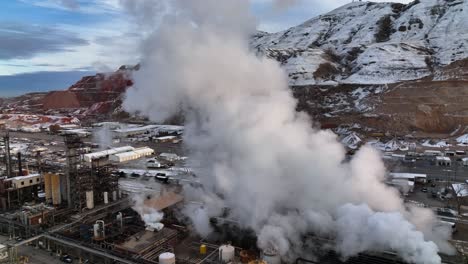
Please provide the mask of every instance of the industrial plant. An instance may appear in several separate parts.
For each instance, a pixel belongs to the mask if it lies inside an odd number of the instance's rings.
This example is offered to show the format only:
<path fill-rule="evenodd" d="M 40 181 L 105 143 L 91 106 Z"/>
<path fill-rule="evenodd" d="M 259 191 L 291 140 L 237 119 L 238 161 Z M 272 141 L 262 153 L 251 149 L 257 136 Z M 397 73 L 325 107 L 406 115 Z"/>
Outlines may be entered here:
<path fill-rule="evenodd" d="M 1 13 L 7 16 L 0 26 L 0 91 L 25 86 L 31 93 L 0 98 L 0 264 L 53 264 L 57 263 L 124 264 L 468 264 L 468 0 L 320 1 L 270 0 L 266 1 L 213 0 L 209 1 L 139 0 L 100 1 L 78 0 L 21 0 L 2 5 Z M 318 12 L 331 9 L 290 28 L 311 10 Z M 75 77 L 82 78 L 67 89 L 54 91 Z M 131 62 L 111 73 L 110 68 Z"/>
<path fill-rule="evenodd" d="M 333 238 L 311 234 L 303 239 L 314 243 L 304 244 L 315 256 L 298 256 L 294 260 L 282 258 L 277 248 L 259 249 L 256 234 L 229 216 L 229 208 L 225 208 L 226 214 L 207 219 L 212 233 L 208 235 L 200 235 L 189 219 L 182 212 L 187 208 L 203 208 L 203 202 L 190 199 L 184 193 L 192 188 L 199 188 L 202 184 L 184 154 L 183 141 L 183 127 L 150 125 L 138 126 L 125 130 L 116 125 L 106 127 L 112 140 L 111 146 L 104 146 L 99 136 L 103 128 L 97 124 L 88 129 L 92 136 L 67 132 L 53 135 L 45 133 L 23 134 L 3 130 L 2 151 L 4 174 L 0 181 L 0 197 L 2 212 L 0 216 L 0 234 L 6 238 L 0 249 L 4 255 L 1 263 L 28 263 L 31 250 L 48 254 L 58 261 L 69 263 L 118 263 L 175 264 L 225 263 L 276 264 L 294 262 L 301 263 L 406 263 L 393 252 L 368 252 L 344 259 L 332 249 Z M 388 185 L 414 193 L 417 186 L 427 184 L 427 174 L 389 173 Z M 459 257 L 444 256 L 445 263 L 455 263 Z M 44 139 L 31 141 L 26 138 L 38 135 Z"/>
<path fill-rule="evenodd" d="M 245 241 L 233 232 L 241 231 L 230 224 L 228 219 L 211 219 L 211 223 L 220 233 L 212 238 L 203 238 L 195 233 L 193 228 L 180 212 L 187 203 L 197 203 L 184 198 L 184 186 L 195 186 L 198 181 L 191 168 L 187 167 L 180 144 L 184 127 L 149 125 L 140 127 L 134 126 L 130 129 L 110 128 L 114 141 L 120 143 L 102 147 L 87 135 L 68 130 L 56 135 L 46 133 L 24 134 L 19 139 L 18 134 L 4 130 L 2 139 L 3 175 L 0 182 L 0 198 L 2 212 L 0 216 L 0 234 L 6 238 L 0 249 L 2 253 L 0 263 L 34 263 L 27 250 L 44 252 L 63 263 L 157 263 L 168 264 L 181 263 L 227 263 L 231 262 L 280 264 L 280 256 L 273 252 L 262 254 L 256 249 L 254 236 L 250 235 Z M 91 135 L 96 136 L 102 128 L 100 124 L 95 124 Z M 40 135 L 44 140 L 30 141 L 27 136 Z"/>

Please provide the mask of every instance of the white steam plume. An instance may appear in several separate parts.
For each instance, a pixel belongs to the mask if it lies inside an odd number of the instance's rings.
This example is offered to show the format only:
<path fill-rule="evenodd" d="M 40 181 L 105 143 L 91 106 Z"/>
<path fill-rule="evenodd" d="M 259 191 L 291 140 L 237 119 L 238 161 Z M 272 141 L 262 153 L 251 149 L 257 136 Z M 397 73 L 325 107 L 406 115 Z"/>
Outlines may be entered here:
<path fill-rule="evenodd" d="M 291 7 L 292 7 L 300 2 L 300 0 L 274 0 L 274 9 L 277 11 L 279 11 L 287 9 Z"/>
<path fill-rule="evenodd" d="M 146 226 L 148 226 L 152 227 L 160 223 L 160 222 L 163 218 L 164 214 L 160 212 L 153 208 L 146 206 L 144 202 L 146 197 L 145 198 L 145 194 L 134 194 L 132 197 L 134 204 L 132 208 L 134 210 L 139 214 L 141 218 L 145 223 Z"/>
<path fill-rule="evenodd" d="M 185 210 L 201 234 L 210 232 L 207 221 L 210 217 L 220 215 L 224 206 L 231 209 L 229 217 L 235 219 L 244 227 L 253 229 L 259 235 L 258 246 L 264 249 L 270 247 L 277 249 L 286 260 L 299 256 L 304 245 L 303 235 L 310 233 L 337 239 L 336 249 L 345 257 L 369 250 L 393 250 L 408 261 L 419 263 L 440 263 L 439 250 L 451 250 L 445 239 L 450 235 L 436 236 L 433 231 L 434 217 L 426 210 L 407 210 L 397 191 L 383 184 L 385 169 L 377 152 L 367 146 L 360 150 L 350 162 L 344 162 L 345 150 L 332 132 L 314 129 L 307 114 L 295 112 L 296 103 L 287 84 L 287 77 L 276 61 L 258 57 L 249 51 L 248 38 L 255 28 L 255 22 L 249 12 L 249 2 L 245 0 L 217 0 L 195 1 L 173 0 L 170 14 L 166 14 L 159 27 L 143 45 L 142 67 L 134 76 L 135 86 L 128 90 L 124 104 L 125 110 L 142 112 L 158 123 L 183 110 L 186 118 L 184 141 L 192 152 L 191 157 L 203 165 L 196 171 L 205 189 L 187 189 L 187 195 L 204 203 L 204 207 L 197 210 L 190 208 Z M 358 228 L 353 229 L 345 224 L 356 220 Z M 358 237 L 354 244 L 348 242 Z"/>
<path fill-rule="evenodd" d="M 100 149 L 104 150 L 110 148 L 113 144 L 113 134 L 111 130 L 111 126 L 105 123 L 102 127 L 98 128 L 94 134 L 95 136 L 95 140 L 98 144 Z"/>

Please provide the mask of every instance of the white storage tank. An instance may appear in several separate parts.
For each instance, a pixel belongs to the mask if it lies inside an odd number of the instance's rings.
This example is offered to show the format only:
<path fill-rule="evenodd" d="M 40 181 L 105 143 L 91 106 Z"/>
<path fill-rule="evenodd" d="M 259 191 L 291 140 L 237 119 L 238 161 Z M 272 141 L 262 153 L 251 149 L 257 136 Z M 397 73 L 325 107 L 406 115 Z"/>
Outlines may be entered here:
<path fill-rule="evenodd" d="M 98 223 L 97 223 L 93 225 L 93 234 L 95 239 L 98 238 L 99 238 L 100 234 L 100 227 Z"/>
<path fill-rule="evenodd" d="M 219 252 L 220 260 L 226 263 L 231 262 L 234 260 L 235 253 L 235 249 L 233 246 L 229 245 L 224 245 L 219 248 Z"/>
<path fill-rule="evenodd" d="M 273 249 L 267 249 L 263 251 L 263 255 L 262 260 L 266 262 L 268 264 L 281 264 L 281 258 L 277 251 Z"/>
<path fill-rule="evenodd" d="M 94 239 L 100 241 L 105 240 L 105 222 L 101 220 L 97 220 L 94 226 L 94 231 L 95 235 Z M 97 226 L 97 231 L 96 228 L 96 224 Z"/>
<path fill-rule="evenodd" d="M 159 264 L 174 264 L 176 263 L 175 254 L 168 252 L 166 252 L 159 255 Z"/>
<path fill-rule="evenodd" d="M 88 209 L 93 209 L 94 207 L 94 196 L 93 191 L 87 191 L 86 194 L 86 205 Z"/>
<path fill-rule="evenodd" d="M 104 204 L 108 204 L 109 203 L 108 192 L 104 192 L 103 194 L 104 198 Z"/>

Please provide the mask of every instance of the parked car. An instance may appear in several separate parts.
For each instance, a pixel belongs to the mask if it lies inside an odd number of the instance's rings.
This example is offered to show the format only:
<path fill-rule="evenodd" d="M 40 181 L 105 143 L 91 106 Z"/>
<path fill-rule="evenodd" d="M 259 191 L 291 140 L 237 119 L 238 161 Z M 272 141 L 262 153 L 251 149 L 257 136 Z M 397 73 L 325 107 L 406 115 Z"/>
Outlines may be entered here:
<path fill-rule="evenodd" d="M 63 254 L 60 258 L 61 261 L 65 263 L 73 263 L 73 261 L 72 257 L 66 254 L 64 256 Z"/>
<path fill-rule="evenodd" d="M 437 215 L 449 217 L 455 217 L 459 214 L 456 211 L 449 208 L 437 208 Z"/>
<path fill-rule="evenodd" d="M 425 187 L 424 187 L 420 190 L 423 192 L 428 192 L 428 189 Z"/>

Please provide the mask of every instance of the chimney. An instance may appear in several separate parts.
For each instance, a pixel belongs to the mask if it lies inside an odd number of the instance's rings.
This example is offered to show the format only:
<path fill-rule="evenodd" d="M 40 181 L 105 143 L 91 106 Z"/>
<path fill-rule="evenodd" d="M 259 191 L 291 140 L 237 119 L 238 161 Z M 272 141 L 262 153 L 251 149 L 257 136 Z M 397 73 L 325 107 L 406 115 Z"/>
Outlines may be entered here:
<path fill-rule="evenodd" d="M 21 154 L 20 150 L 17 154 L 18 164 L 18 176 L 23 176 L 22 160 L 21 159 Z"/>

